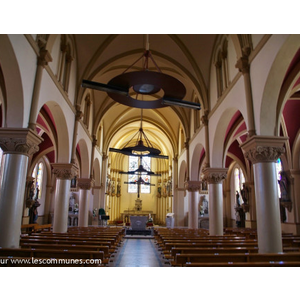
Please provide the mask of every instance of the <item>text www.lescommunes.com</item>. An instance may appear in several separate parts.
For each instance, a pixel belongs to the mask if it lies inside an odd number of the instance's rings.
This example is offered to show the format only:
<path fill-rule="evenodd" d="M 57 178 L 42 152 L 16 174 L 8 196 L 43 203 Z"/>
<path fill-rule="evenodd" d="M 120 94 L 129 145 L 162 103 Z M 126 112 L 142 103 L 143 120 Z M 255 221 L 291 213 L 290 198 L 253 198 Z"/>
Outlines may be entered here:
<path fill-rule="evenodd" d="M 101 259 L 66 259 L 46 258 L 36 258 L 33 257 L 29 258 L 1 258 L 0 260 L 0 264 L 4 265 L 11 264 L 11 265 L 16 264 L 20 264 L 25 265 L 23 264 L 44 265 L 53 265 L 57 264 L 62 265 L 85 265 L 83 264 L 90 265 L 101 265 L 102 261 Z"/>

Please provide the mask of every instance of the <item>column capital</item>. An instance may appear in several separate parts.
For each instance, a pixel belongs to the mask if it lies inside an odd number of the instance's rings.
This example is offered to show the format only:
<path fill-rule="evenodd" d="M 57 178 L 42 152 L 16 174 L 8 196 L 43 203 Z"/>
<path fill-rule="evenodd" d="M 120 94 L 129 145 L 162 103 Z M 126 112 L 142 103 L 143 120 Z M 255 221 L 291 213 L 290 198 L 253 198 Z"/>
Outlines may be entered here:
<path fill-rule="evenodd" d="M 184 184 L 186 190 L 188 190 L 190 192 L 196 192 L 200 190 L 201 185 L 201 181 L 186 181 Z"/>
<path fill-rule="evenodd" d="M 288 138 L 284 137 L 266 136 L 252 136 L 242 144 L 240 146 L 244 152 L 246 158 L 254 164 L 262 162 L 275 162 L 285 152 L 284 143 Z"/>
<path fill-rule="evenodd" d="M 79 189 L 85 190 L 89 190 L 93 187 L 94 183 L 94 179 L 90 178 L 80 178 L 76 179 L 78 180 L 77 182 Z"/>
<path fill-rule="evenodd" d="M 78 168 L 75 164 L 69 163 L 53 163 L 52 165 L 53 169 L 52 173 L 56 175 L 58 179 L 70 180 L 75 177 L 78 173 Z"/>
<path fill-rule="evenodd" d="M 217 184 L 222 182 L 227 177 L 227 173 L 228 169 L 226 168 L 207 168 L 203 170 L 203 179 L 209 183 L 210 184 Z"/>
<path fill-rule="evenodd" d="M 29 156 L 39 151 L 39 147 L 38 146 L 43 140 L 36 132 L 31 129 L 27 128 L 0 128 L 0 146 L 5 153 L 17 154 L 21 154 Z"/>

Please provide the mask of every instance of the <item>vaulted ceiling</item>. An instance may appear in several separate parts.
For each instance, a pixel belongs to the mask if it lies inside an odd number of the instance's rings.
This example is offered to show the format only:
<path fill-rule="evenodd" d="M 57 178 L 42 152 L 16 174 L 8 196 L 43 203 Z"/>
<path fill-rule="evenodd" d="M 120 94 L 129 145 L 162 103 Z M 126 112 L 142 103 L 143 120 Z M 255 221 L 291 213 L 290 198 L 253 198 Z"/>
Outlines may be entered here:
<path fill-rule="evenodd" d="M 146 48 L 147 40 L 155 63 L 149 60 L 149 70 L 157 72 L 157 65 L 163 74 L 170 75 L 183 83 L 186 89 L 185 101 L 195 101 L 196 97 L 203 107 L 207 104 L 210 67 L 213 49 L 217 36 L 212 34 L 186 34 L 181 35 L 153 34 L 148 35 L 136 34 L 108 35 L 106 34 L 74 35 L 77 60 L 78 87 L 83 79 L 90 80 L 106 84 L 114 77 L 121 74 L 128 68 L 127 72 L 143 70 L 143 59 L 139 60 Z M 101 124 L 103 131 L 105 152 L 109 147 L 121 147 L 139 127 L 139 121 L 141 117 L 141 109 L 129 107 L 114 101 L 104 92 L 94 90 L 90 90 L 93 99 L 94 111 L 94 122 L 93 131 L 95 135 Z M 168 107 L 157 109 L 143 109 L 143 124 L 144 130 L 148 137 L 163 150 L 167 148 L 176 152 L 176 142 L 178 138 L 180 125 L 184 129 L 184 133 L 188 134 L 190 115 L 190 108 Z M 84 89 L 79 89 L 78 99 L 82 99 Z"/>

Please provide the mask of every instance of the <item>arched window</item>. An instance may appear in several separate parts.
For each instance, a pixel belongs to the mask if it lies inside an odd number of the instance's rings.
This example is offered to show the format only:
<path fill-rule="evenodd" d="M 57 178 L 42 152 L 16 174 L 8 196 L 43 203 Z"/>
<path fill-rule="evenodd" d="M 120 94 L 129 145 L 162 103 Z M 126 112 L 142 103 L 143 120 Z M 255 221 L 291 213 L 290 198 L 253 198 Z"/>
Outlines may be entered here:
<path fill-rule="evenodd" d="M 67 43 L 66 37 L 62 36 L 61 40 L 60 53 L 60 62 L 59 66 L 58 79 L 59 81 L 62 85 L 65 91 L 68 92 L 69 81 L 70 79 L 71 64 L 73 59 L 71 53 L 71 47 L 69 43 Z"/>
<path fill-rule="evenodd" d="M 282 169 L 283 171 L 282 167 L 282 163 L 280 158 L 278 158 L 276 164 L 276 168 L 277 180 L 278 194 L 280 199 L 281 197 L 281 191 L 279 182 L 282 178 L 281 175 Z"/>
<path fill-rule="evenodd" d="M 129 156 L 129 171 L 133 171 L 139 168 L 139 157 L 133 156 Z M 143 168 L 149 171 L 150 171 L 151 159 L 150 157 L 143 157 L 142 162 Z M 128 193 L 137 193 L 137 185 L 133 184 L 128 184 Z M 147 185 L 141 184 L 140 191 L 142 193 L 150 193 L 150 185 Z M 137 174 L 131 174 L 129 175 L 128 176 L 128 181 L 131 182 L 135 182 L 139 179 Z M 145 182 L 150 183 L 150 177 L 147 175 L 142 175 L 141 177 Z"/>
<path fill-rule="evenodd" d="M 234 177 L 235 193 L 237 190 L 240 196 L 240 203 L 244 202 L 243 201 L 241 195 L 241 191 L 243 187 L 243 183 L 245 183 L 245 178 L 242 169 L 238 167 L 236 167 L 234 171 Z"/>
<path fill-rule="evenodd" d="M 35 192 L 34 199 L 41 199 L 42 191 L 42 185 L 43 175 L 44 165 L 41 161 L 40 163 L 37 163 L 32 173 L 32 177 L 36 178 L 35 179 L 36 184 L 36 188 Z"/>

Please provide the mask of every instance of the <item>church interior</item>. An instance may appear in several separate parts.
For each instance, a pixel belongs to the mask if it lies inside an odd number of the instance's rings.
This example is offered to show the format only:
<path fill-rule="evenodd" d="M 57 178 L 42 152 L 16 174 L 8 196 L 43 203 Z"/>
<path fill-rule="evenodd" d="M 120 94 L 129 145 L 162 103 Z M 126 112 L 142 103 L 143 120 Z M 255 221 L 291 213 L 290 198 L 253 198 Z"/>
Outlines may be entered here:
<path fill-rule="evenodd" d="M 100 271 L 122 267 L 167 267 L 172 270 L 207 272 L 205 267 L 227 267 L 267 267 L 300 267 L 300 36 L 296 34 L 158 34 L 0 34 L 0 250 L 1 264 L 11 267 L 22 266 L 12 262 L 11 258 L 23 259 L 23 267 L 28 257 L 35 268 L 43 259 L 51 266 L 51 259 L 72 259 L 86 262 L 99 259 L 102 263 L 92 263 L 91 267 L 103 267 Z"/>

